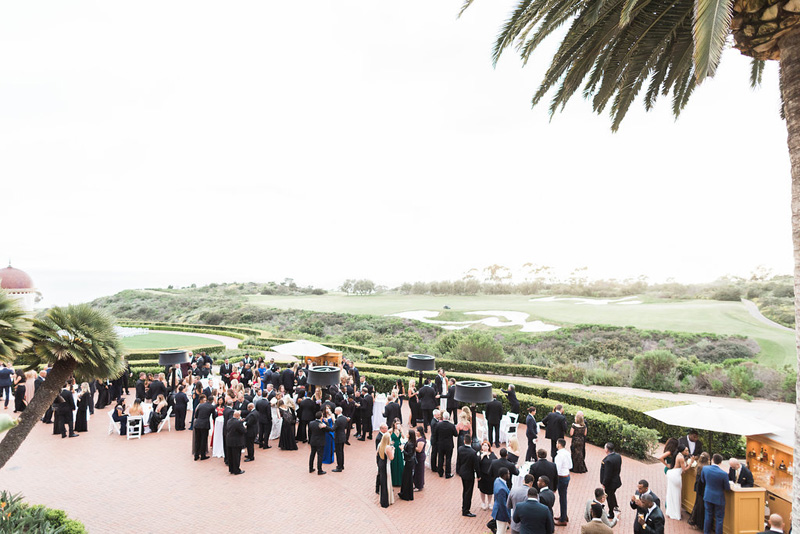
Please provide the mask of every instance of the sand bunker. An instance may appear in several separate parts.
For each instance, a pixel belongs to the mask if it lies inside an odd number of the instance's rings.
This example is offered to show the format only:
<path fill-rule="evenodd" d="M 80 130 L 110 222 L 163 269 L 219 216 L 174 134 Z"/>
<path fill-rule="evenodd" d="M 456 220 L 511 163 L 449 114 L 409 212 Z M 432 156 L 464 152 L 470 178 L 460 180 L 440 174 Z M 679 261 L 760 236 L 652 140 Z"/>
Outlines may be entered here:
<path fill-rule="evenodd" d="M 487 326 L 494 327 L 521 326 L 520 331 L 525 332 L 545 332 L 557 330 L 559 326 L 547 324 L 540 321 L 528 321 L 529 314 L 523 312 L 490 310 L 482 311 L 464 312 L 468 315 L 475 315 L 490 316 L 472 321 L 446 321 L 433 319 L 441 312 L 426 310 L 410 311 L 390 315 L 415 320 L 426 323 L 439 325 L 448 330 L 457 330 L 467 328 L 475 324 L 483 324 Z"/>
<path fill-rule="evenodd" d="M 573 297 L 546 297 L 529 299 L 530 302 L 546 302 L 569 301 L 575 301 L 575 304 L 582 305 L 594 305 L 596 306 L 612 304 L 629 305 L 641 304 L 642 302 L 638 300 L 634 300 L 637 296 L 629 296 L 616 299 L 592 299 Z"/>

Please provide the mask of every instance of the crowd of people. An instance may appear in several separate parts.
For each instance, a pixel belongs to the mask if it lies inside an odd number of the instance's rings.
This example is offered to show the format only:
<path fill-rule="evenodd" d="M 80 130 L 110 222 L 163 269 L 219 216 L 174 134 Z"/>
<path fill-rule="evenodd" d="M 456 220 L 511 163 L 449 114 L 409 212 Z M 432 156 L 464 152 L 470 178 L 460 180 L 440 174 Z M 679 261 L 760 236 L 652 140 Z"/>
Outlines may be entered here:
<path fill-rule="evenodd" d="M 432 380 L 395 382 L 381 414 L 386 423 L 373 430 L 373 415 L 376 391 L 350 360 L 344 360 L 338 385 L 318 388 L 308 382 L 309 368 L 298 363 L 282 368 L 277 362 L 245 356 L 239 363 L 226 360 L 215 374 L 210 356 L 200 353 L 184 365 L 169 367 L 157 374 L 139 373 L 130 407 L 127 400 L 130 369 L 118 380 L 85 382 L 78 386 L 70 379 L 42 420 L 54 423 L 54 433 L 70 438 L 88 430 L 88 419 L 93 412 L 113 403 L 112 417 L 124 435 L 130 426 L 138 432 L 155 432 L 166 418 L 173 416 L 176 431 L 192 430 L 192 455 L 197 462 L 219 455 L 232 475 L 242 475 L 241 454 L 245 451 L 244 463 L 255 461 L 255 448 L 270 449 L 270 440 L 276 439 L 281 450 L 298 450 L 298 442 L 309 444 L 309 473 L 325 474 L 324 466 L 336 464 L 333 473 L 345 470 L 345 448 L 355 427 L 355 440 L 374 440 L 377 469 L 374 487 L 380 507 L 389 507 L 398 499 L 413 502 L 415 493 L 424 490 L 427 465 L 433 475 L 448 479 L 458 475 L 462 483 L 461 515 L 476 518 L 471 508 L 476 487 L 481 509 L 492 512 L 487 528 L 499 533 L 512 532 L 553 534 L 555 528 L 569 525 L 568 500 L 571 477 L 588 473 L 585 444 L 590 431 L 583 413 L 578 411 L 570 425 L 560 404 L 538 422 L 536 407 L 529 407 L 519 429 L 529 444 L 523 459 L 516 433 L 510 433 L 501 444 L 500 422 L 506 411 L 496 395 L 485 407 L 487 439 L 478 440 L 471 409 L 455 401 L 455 383 L 441 368 Z M 754 478 L 746 466 L 731 457 L 728 472 L 721 470 L 722 456 L 705 452 L 696 430 L 667 441 L 660 459 L 663 463 L 667 489 L 664 502 L 653 493 L 647 480 L 639 480 L 628 505 L 636 514 L 634 534 L 663 534 L 666 517 L 682 520 L 681 495 L 682 473 L 696 467 L 695 504 L 687 520 L 693 528 L 721 534 L 725 510 L 724 492 L 733 484 L 752 488 Z M 622 457 L 609 441 L 599 468 L 599 485 L 585 503 L 581 532 L 585 534 L 610 534 L 619 523 L 620 508 L 616 492 L 622 488 Z M 0 395 L 7 410 L 13 395 L 15 411 L 22 411 L 47 376 L 47 371 L 25 373 L 0 364 Z M 511 409 L 521 410 L 512 384 L 505 392 Z M 769 520 L 773 532 L 782 530 L 782 519 L 774 514 Z M 403 422 L 403 401 L 408 403 L 410 420 Z M 550 451 L 538 441 L 541 428 Z"/>

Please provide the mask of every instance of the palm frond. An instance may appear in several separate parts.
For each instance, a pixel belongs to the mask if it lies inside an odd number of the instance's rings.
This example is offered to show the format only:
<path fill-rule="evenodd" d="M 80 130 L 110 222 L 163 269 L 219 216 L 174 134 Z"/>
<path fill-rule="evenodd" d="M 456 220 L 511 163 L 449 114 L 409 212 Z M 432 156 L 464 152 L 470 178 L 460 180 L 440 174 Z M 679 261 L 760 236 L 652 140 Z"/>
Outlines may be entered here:
<path fill-rule="evenodd" d="M 755 89 L 761 85 L 763 72 L 766 62 L 766 61 L 753 58 L 751 62 L 751 71 L 750 82 L 751 88 Z"/>
<path fill-rule="evenodd" d="M 27 336 L 27 332 L 31 329 L 32 323 L 25 311 L 20 307 L 17 301 L 0 289 L 0 361 L 9 362 L 14 360 L 15 356 L 27 349 L 31 344 L 30 340 Z"/>
<path fill-rule="evenodd" d="M 713 76 L 718 65 L 725 43 L 726 38 L 730 30 L 730 24 L 732 16 L 732 0 L 695 0 L 695 18 L 693 27 L 695 76 L 698 84 L 702 82 L 705 78 Z"/>

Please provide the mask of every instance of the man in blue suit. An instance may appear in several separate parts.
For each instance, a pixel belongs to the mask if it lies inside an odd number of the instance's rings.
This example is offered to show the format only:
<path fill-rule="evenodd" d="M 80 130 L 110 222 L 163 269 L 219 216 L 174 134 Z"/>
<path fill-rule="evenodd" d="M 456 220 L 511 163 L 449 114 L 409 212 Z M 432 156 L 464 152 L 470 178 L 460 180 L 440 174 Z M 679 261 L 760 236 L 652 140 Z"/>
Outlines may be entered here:
<path fill-rule="evenodd" d="M 725 509 L 725 491 L 730 491 L 730 486 L 728 475 L 720 466 L 723 459 L 720 454 L 714 454 L 712 459 L 713 465 L 702 470 L 701 475 L 701 479 L 705 484 L 705 491 L 703 496 L 705 507 L 705 515 L 704 534 L 711 534 L 712 517 L 714 521 L 716 534 L 723 534 L 723 525 Z"/>
<path fill-rule="evenodd" d="M 532 406 L 528 408 L 528 414 L 526 418 L 526 436 L 528 444 L 526 455 L 526 462 L 536 458 L 536 441 L 538 434 L 538 425 L 535 418 L 536 408 Z"/>
<path fill-rule="evenodd" d="M 514 508 L 513 519 L 514 523 L 519 523 L 520 534 L 553 534 L 554 530 L 554 519 L 548 507 L 538 502 L 538 492 L 536 488 L 532 487 L 528 489 L 528 497 L 526 501 L 518 503 Z"/>

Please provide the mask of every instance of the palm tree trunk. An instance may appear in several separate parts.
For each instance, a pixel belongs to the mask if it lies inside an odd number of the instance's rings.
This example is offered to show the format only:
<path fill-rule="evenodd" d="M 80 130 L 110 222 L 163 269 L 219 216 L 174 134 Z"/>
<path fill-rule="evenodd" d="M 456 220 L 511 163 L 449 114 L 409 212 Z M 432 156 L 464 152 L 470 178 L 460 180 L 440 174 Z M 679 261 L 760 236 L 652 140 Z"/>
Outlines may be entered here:
<path fill-rule="evenodd" d="M 60 392 L 66 382 L 72 375 L 77 362 L 70 358 L 65 360 L 58 360 L 48 374 L 46 379 L 23 412 L 19 419 L 19 424 L 8 431 L 0 444 L 0 470 L 4 467 L 32 430 L 35 425 L 42 417 L 55 398 Z"/>
<path fill-rule="evenodd" d="M 792 231 L 794 254 L 794 279 L 796 334 L 796 343 L 800 360 L 800 29 L 796 29 L 783 36 L 779 43 L 781 56 L 780 63 L 780 78 L 788 136 L 788 141 L 792 178 Z M 800 373 L 796 384 L 797 404 L 795 418 L 794 467 L 793 488 L 793 509 L 792 526 L 794 532 L 800 532 Z"/>

